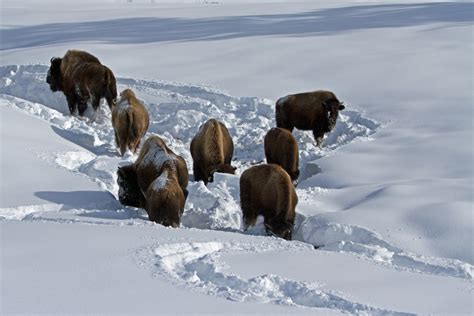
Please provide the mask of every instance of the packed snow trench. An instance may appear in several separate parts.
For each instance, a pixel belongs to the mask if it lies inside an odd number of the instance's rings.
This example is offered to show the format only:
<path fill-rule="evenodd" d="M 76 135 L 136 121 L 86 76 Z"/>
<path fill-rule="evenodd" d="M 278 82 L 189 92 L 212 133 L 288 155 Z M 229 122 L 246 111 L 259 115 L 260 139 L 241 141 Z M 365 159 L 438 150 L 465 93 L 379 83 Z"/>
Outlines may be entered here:
<path fill-rule="evenodd" d="M 255 227 L 246 232 L 242 231 L 241 215 L 239 200 L 239 175 L 250 166 L 264 162 L 263 141 L 265 133 L 275 125 L 273 100 L 248 97 L 234 97 L 213 88 L 167 82 L 117 77 L 118 91 L 130 87 L 144 103 L 150 114 L 150 126 L 147 135 L 154 134 L 161 136 L 176 153 L 184 157 L 191 172 L 192 162 L 188 145 L 201 124 L 210 118 L 221 120 L 229 129 L 235 145 L 234 165 L 238 167 L 236 176 L 219 174 L 209 186 L 191 181 L 188 186 L 189 194 L 182 220 L 182 229 L 218 230 L 232 234 L 241 234 L 253 241 L 171 241 L 166 244 L 152 244 L 134 252 L 138 264 L 154 271 L 156 276 L 183 287 L 238 302 L 265 302 L 304 308 L 323 308 L 341 312 L 362 314 L 399 315 L 407 313 L 360 302 L 341 292 L 324 289 L 324 283 L 300 281 L 272 274 L 245 277 L 228 271 L 223 259 L 230 255 L 250 253 L 261 254 L 285 251 L 298 253 L 315 252 L 344 254 L 385 268 L 421 275 L 459 279 L 470 282 L 472 288 L 473 267 L 469 263 L 454 259 L 424 256 L 404 250 L 387 242 L 381 234 L 359 226 L 326 221 L 317 215 L 303 215 L 298 209 L 302 205 L 317 204 L 318 197 L 327 193 L 332 189 L 305 185 L 316 173 L 323 172 L 316 163 L 319 158 L 337 154 L 337 149 L 350 143 L 368 141 L 384 125 L 348 108 L 341 113 L 334 131 L 327 135 L 322 149 L 316 147 L 311 132 L 294 131 L 299 144 L 301 177 L 297 192 L 300 201 L 297 208 L 294 238 L 291 242 L 265 236 L 261 219 Z M 55 134 L 87 150 L 83 151 L 51 152 L 41 153 L 40 158 L 68 171 L 88 177 L 110 194 L 106 198 L 102 195 L 88 205 L 79 207 L 65 204 L 30 205 L 0 209 L 0 218 L 4 220 L 33 221 L 93 225 L 128 225 L 140 227 L 151 227 L 156 225 L 148 221 L 146 211 L 121 206 L 117 199 L 116 171 L 118 166 L 132 162 L 137 157 L 129 153 L 120 158 L 114 142 L 114 134 L 107 106 L 103 103 L 97 113 L 88 112 L 84 118 L 69 115 L 63 93 L 52 93 L 45 81 L 48 65 L 14 65 L 0 67 L 0 105 L 34 116 L 50 124 Z"/>

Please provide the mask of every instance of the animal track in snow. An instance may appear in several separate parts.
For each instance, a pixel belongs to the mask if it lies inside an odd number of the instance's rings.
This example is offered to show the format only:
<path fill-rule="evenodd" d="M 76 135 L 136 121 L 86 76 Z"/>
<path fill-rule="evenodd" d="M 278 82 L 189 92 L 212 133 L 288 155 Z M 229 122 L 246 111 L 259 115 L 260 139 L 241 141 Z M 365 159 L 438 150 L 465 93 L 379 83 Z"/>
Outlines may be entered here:
<path fill-rule="evenodd" d="M 310 283 L 291 280 L 275 275 L 268 274 L 246 279 L 234 274 L 225 272 L 225 268 L 219 260 L 220 255 L 229 252 L 235 253 L 240 252 L 291 251 L 314 251 L 312 246 L 296 242 L 289 242 L 277 239 L 271 239 L 251 244 L 231 242 L 225 243 L 213 241 L 209 242 L 175 243 L 160 245 L 147 249 L 140 250 L 141 261 L 148 263 L 146 265 L 154 264 L 157 274 L 167 277 L 181 285 L 212 295 L 223 297 L 230 300 L 241 302 L 252 301 L 265 303 L 269 302 L 277 304 L 311 308 L 326 308 L 354 314 L 404 315 L 409 314 L 376 308 L 369 305 L 354 302 L 335 292 L 320 290 L 321 285 L 316 283 Z M 149 258 L 154 255 L 155 260 Z"/>

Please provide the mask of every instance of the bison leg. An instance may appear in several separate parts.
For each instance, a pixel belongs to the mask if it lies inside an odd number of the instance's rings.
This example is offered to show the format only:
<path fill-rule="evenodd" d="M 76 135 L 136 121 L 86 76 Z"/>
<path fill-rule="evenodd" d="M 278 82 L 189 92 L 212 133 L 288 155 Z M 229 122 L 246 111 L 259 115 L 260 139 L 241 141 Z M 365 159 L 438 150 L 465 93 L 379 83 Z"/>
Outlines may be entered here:
<path fill-rule="evenodd" d="M 94 112 L 95 110 L 96 112 L 100 105 L 100 95 L 97 95 L 93 96 L 92 102 L 92 106 L 94 110 Z"/>
<path fill-rule="evenodd" d="M 81 97 L 79 94 L 77 97 L 77 102 L 78 112 L 80 116 L 83 116 L 85 111 L 87 108 L 87 98 Z"/>
<path fill-rule="evenodd" d="M 317 144 L 317 146 L 321 148 L 322 146 L 324 134 L 324 132 L 319 130 L 320 129 L 314 129 L 313 131 L 313 135 Z"/>
<path fill-rule="evenodd" d="M 250 183 L 244 179 L 240 182 L 240 189 L 241 207 L 243 215 L 244 230 L 248 230 L 248 227 L 255 226 L 258 215 L 258 207 L 256 207 L 252 201 L 250 192 L 251 188 Z"/>
<path fill-rule="evenodd" d="M 197 182 L 203 180 L 206 184 L 206 180 L 204 176 L 201 172 L 199 167 L 195 166 L 193 166 L 194 181 L 195 180 Z"/>
<path fill-rule="evenodd" d="M 112 96 L 108 95 L 107 94 L 106 100 L 110 110 L 112 110 L 112 108 L 114 104 L 114 98 Z"/>
<path fill-rule="evenodd" d="M 119 147 L 120 149 L 121 156 L 123 157 L 127 149 L 127 143 L 124 141 L 123 140 Z"/>
<path fill-rule="evenodd" d="M 136 140 L 132 146 L 133 148 L 130 149 L 133 150 L 133 153 L 136 153 L 140 145 L 141 140 L 140 137 L 137 141 Z"/>
<path fill-rule="evenodd" d="M 80 116 L 83 116 L 85 111 L 87 108 L 87 102 L 85 102 L 81 100 L 81 101 L 78 102 L 78 112 Z"/>
<path fill-rule="evenodd" d="M 244 229 L 245 231 L 249 229 L 249 227 L 251 227 L 255 226 L 258 215 L 258 208 L 255 207 L 252 203 L 248 201 L 248 198 L 244 198 L 243 200 L 241 196 L 241 205 L 243 215 Z"/>
<path fill-rule="evenodd" d="M 71 115 L 73 115 L 75 113 L 77 106 L 77 99 L 75 95 L 73 94 L 67 94 L 66 97 L 68 105 L 69 110 Z"/>
<path fill-rule="evenodd" d="M 115 138 L 116 146 L 119 147 L 120 147 L 118 135 L 116 131 L 113 133 L 115 134 Z"/>

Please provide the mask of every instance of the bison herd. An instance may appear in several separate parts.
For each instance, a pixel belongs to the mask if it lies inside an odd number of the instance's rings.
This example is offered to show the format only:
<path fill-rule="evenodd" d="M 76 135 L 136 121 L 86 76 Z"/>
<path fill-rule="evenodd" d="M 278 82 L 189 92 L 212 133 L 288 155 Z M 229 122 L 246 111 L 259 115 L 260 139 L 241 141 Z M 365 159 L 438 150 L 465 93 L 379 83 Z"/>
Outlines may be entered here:
<path fill-rule="evenodd" d="M 255 225 L 258 215 L 262 215 L 267 234 L 291 240 L 295 216 L 295 209 L 298 199 L 295 188 L 299 174 L 299 158 L 298 145 L 292 133 L 293 129 L 311 130 L 318 146 L 322 145 L 324 134 L 330 132 L 335 126 L 339 111 L 345 108 L 333 92 L 321 90 L 284 96 L 276 102 L 276 127 L 269 130 L 264 139 L 264 148 L 267 164 L 253 166 L 244 171 L 240 178 L 240 201 L 245 229 Z M 83 115 L 89 102 L 96 111 L 101 99 L 105 97 L 112 114 L 112 124 L 115 134 L 116 144 L 122 156 L 129 150 L 134 153 L 138 151 L 141 140 L 149 128 L 149 116 L 146 108 L 130 89 L 125 89 L 117 100 L 116 80 L 113 73 L 94 56 L 86 52 L 77 50 L 69 50 L 62 58 L 52 57 L 46 80 L 53 92 L 62 91 L 66 97 L 70 113 Z M 179 227 L 188 193 L 187 188 L 189 178 L 188 167 L 184 159 L 172 151 L 158 135 L 151 135 L 143 144 L 134 163 L 118 168 L 117 175 L 119 201 L 124 205 L 145 209 L 150 220 L 166 226 Z M 195 181 L 212 182 L 215 172 L 234 174 L 236 169 L 231 165 L 234 149 L 234 143 L 227 127 L 216 119 L 211 119 L 200 126 L 190 145 Z"/>

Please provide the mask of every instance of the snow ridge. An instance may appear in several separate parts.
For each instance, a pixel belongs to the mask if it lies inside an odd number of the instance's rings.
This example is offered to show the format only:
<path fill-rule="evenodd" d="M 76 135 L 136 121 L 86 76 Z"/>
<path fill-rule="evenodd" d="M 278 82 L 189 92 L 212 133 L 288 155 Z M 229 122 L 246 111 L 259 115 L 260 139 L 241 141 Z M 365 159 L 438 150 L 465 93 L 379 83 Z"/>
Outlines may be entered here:
<path fill-rule="evenodd" d="M 453 259 L 443 258 L 437 258 L 408 253 L 385 242 L 379 234 L 359 226 L 328 222 L 320 219 L 318 216 L 312 216 L 305 220 L 300 226 L 299 236 L 305 242 L 318 246 L 322 250 L 340 252 L 352 253 L 385 265 L 401 269 L 427 274 L 447 276 L 472 280 L 474 273 L 474 267 L 468 263 Z"/>

